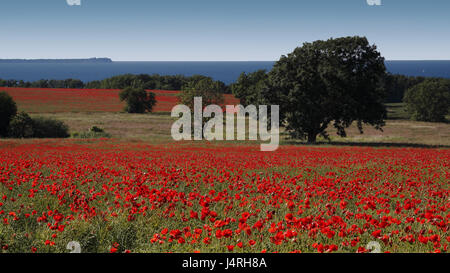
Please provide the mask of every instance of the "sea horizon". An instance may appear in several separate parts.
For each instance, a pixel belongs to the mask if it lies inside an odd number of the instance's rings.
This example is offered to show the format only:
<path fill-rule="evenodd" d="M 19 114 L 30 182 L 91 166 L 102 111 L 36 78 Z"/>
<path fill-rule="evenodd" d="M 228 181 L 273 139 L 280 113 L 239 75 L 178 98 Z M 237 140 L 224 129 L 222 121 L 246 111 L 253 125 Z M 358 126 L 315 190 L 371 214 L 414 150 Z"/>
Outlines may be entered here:
<path fill-rule="evenodd" d="M 58 62 L 55 63 L 47 62 L 0 63 L 0 79 L 8 80 L 12 79 L 20 81 L 35 81 L 43 79 L 51 79 L 60 80 L 72 78 L 81 80 L 85 82 L 100 80 L 114 76 L 125 74 L 148 74 L 171 75 L 183 75 L 187 76 L 198 75 L 209 76 L 216 80 L 219 80 L 227 84 L 234 83 L 242 72 L 249 73 L 256 71 L 260 69 L 270 70 L 276 61 L 113 61 L 109 63 L 93 62 L 70 62 L 66 63 Z M 437 77 L 450 78 L 450 60 L 386 60 L 386 66 L 389 73 L 410 76 Z"/>

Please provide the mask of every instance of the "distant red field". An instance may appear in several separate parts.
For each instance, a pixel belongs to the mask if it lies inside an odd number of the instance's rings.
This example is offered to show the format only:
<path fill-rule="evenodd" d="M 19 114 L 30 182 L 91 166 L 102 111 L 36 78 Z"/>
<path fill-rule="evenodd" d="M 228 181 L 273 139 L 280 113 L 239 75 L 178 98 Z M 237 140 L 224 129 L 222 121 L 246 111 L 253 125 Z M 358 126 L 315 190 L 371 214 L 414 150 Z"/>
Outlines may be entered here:
<path fill-rule="evenodd" d="M 119 100 L 118 94 L 120 90 L 116 89 L 60 89 L 38 88 L 14 88 L 0 87 L 0 91 L 5 91 L 11 95 L 18 105 L 19 110 L 31 113 L 45 113 L 68 112 L 115 112 L 122 111 L 124 107 L 124 103 Z M 157 102 L 154 112 L 165 112 L 170 111 L 179 101 L 177 94 L 181 91 L 158 90 L 148 90 L 155 93 Z M 235 105 L 239 103 L 238 99 L 231 95 L 225 95 L 225 104 Z"/>

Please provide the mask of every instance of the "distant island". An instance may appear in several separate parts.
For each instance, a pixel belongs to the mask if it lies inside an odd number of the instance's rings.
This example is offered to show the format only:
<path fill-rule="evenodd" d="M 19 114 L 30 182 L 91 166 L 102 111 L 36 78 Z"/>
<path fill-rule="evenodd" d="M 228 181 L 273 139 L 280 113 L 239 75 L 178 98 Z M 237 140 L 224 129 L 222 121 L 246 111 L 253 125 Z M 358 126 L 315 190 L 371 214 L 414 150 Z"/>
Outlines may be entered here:
<path fill-rule="evenodd" d="M 109 58 L 89 58 L 87 59 L 0 59 L 0 63 L 40 63 L 63 64 L 70 63 L 68 64 L 79 63 L 112 63 L 113 61 Z"/>

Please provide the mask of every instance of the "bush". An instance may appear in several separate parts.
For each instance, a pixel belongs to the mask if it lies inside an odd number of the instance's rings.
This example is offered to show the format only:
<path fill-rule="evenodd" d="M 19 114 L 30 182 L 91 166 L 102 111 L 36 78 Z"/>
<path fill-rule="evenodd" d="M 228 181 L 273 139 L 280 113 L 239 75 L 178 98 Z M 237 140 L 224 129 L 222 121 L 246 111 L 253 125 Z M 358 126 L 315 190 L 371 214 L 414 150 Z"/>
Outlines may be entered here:
<path fill-rule="evenodd" d="M 100 128 L 96 126 L 93 126 L 89 131 L 97 133 L 104 133 L 104 129 Z"/>
<path fill-rule="evenodd" d="M 9 94 L 5 92 L 0 92 L 0 137 L 6 137 L 8 133 L 8 129 L 11 119 L 16 115 L 17 111 L 17 105 Z"/>
<path fill-rule="evenodd" d="M 70 136 L 68 132 L 69 130 L 68 126 L 64 122 L 50 118 L 40 117 L 36 117 L 38 118 L 33 119 L 33 123 L 34 137 L 37 138 L 66 138 Z"/>
<path fill-rule="evenodd" d="M 224 99 L 222 92 L 220 90 L 220 85 L 216 82 L 209 78 L 205 78 L 198 81 L 189 83 L 183 87 L 182 91 L 179 95 L 180 100 L 182 104 L 187 105 L 192 111 L 194 108 L 194 97 L 202 97 L 202 104 L 205 105 L 217 104 L 219 105 L 223 103 Z"/>
<path fill-rule="evenodd" d="M 119 96 L 121 101 L 126 101 L 125 111 L 129 113 L 140 113 L 151 112 L 156 102 L 155 94 L 151 92 L 147 92 L 144 88 L 127 88 L 120 92 Z"/>
<path fill-rule="evenodd" d="M 450 80 L 444 79 L 429 79 L 407 90 L 405 94 L 404 101 L 407 105 L 407 110 L 412 120 L 432 122 L 438 122 L 445 121 L 445 116 L 449 113 L 450 103 Z"/>
<path fill-rule="evenodd" d="M 48 118 L 43 117 L 31 118 L 26 112 L 21 112 L 13 117 L 11 121 L 8 129 L 8 133 L 9 137 L 16 138 L 65 138 L 70 136 L 68 132 L 68 126 L 64 122 Z"/>
<path fill-rule="evenodd" d="M 13 117 L 9 125 L 9 136 L 13 138 L 30 138 L 34 136 L 33 121 L 31 117 L 26 113 L 25 112 L 21 112 L 17 114 L 17 115 Z"/>
<path fill-rule="evenodd" d="M 236 98 L 240 99 L 240 103 L 245 106 L 250 104 L 259 105 L 262 101 L 261 95 L 262 97 L 261 91 L 266 87 L 266 83 L 268 76 L 265 70 L 259 70 L 252 73 L 245 74 L 245 72 L 241 73 L 240 77 L 238 78 L 236 82 L 231 85 L 231 89 L 233 94 Z"/>

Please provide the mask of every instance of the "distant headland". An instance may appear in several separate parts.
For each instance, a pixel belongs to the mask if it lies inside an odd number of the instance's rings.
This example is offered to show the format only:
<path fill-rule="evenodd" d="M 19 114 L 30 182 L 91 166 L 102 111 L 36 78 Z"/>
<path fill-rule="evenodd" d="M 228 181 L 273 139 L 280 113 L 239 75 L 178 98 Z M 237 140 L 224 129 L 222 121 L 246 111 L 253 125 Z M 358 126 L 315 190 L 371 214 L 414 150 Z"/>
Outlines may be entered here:
<path fill-rule="evenodd" d="M 112 63 L 113 61 L 109 58 L 89 58 L 87 59 L 0 59 L 0 63 L 40 63 L 63 64 L 70 63 L 68 64 L 79 63 Z"/>

